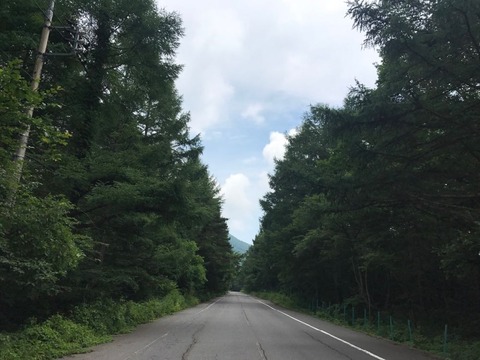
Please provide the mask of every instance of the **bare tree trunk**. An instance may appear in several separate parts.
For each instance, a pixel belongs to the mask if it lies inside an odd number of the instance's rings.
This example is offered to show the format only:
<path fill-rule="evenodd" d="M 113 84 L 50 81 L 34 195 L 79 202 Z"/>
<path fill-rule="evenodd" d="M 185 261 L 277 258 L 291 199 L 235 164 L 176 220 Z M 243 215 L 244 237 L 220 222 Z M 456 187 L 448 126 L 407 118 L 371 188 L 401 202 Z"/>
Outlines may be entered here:
<path fill-rule="evenodd" d="M 47 47 L 51 24 L 53 16 L 54 0 L 52 0 L 49 7 L 45 14 L 45 20 L 41 35 L 40 42 L 34 68 L 32 80 L 31 84 L 31 88 L 33 91 L 37 91 L 39 86 L 44 59 L 44 55 Z M 18 148 L 17 149 L 14 160 L 15 161 L 14 180 L 15 187 L 13 191 L 13 198 L 15 193 L 16 187 L 19 183 L 22 175 L 24 161 L 30 133 L 30 126 L 29 123 L 21 135 Z M 29 118 L 33 117 L 34 106 L 33 106 L 28 109 L 27 114 Z"/>

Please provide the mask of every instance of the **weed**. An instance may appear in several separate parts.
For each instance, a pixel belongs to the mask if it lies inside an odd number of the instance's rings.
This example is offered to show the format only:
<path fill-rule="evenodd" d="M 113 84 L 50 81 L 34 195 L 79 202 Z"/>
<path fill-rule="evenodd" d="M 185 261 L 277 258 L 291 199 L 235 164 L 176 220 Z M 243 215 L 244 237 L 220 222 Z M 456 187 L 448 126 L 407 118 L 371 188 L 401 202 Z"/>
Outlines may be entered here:
<path fill-rule="evenodd" d="M 0 360 L 44 360 L 55 359 L 70 354 L 84 352 L 90 347 L 111 340 L 111 335 L 130 331 L 137 325 L 148 322 L 165 315 L 181 310 L 198 302 L 194 297 L 185 298 L 176 289 L 161 299 L 153 299 L 139 303 L 131 301 L 123 301 L 117 302 L 112 300 L 80 305 L 74 308 L 68 318 L 61 315 L 55 315 L 39 325 L 34 320 L 22 331 L 14 333 L 0 333 Z"/>

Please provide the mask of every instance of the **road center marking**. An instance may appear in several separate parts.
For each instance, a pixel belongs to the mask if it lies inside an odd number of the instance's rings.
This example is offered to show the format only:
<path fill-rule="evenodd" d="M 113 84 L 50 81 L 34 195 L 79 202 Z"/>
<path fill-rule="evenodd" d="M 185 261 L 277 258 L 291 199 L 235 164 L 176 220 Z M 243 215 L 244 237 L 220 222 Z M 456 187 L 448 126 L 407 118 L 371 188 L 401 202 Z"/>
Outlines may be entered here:
<path fill-rule="evenodd" d="M 374 354 L 369 351 L 359 347 L 340 338 L 323 330 L 317 328 L 288 314 L 277 309 L 261 301 L 257 300 L 258 302 L 275 311 L 280 313 L 285 316 L 302 324 L 312 329 L 330 337 L 347 345 L 355 349 L 365 353 L 374 358 L 378 360 L 387 360 L 375 354 Z"/>

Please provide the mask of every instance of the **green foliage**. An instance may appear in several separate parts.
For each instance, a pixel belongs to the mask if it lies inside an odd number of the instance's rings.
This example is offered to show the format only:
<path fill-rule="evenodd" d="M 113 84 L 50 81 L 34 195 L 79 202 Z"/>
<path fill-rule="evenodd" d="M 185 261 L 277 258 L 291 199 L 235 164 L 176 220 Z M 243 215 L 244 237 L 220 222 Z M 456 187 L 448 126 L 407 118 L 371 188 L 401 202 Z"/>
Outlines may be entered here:
<path fill-rule="evenodd" d="M 130 331 L 136 325 L 148 322 L 196 304 L 196 300 L 192 298 L 186 299 L 176 290 L 171 292 L 162 299 L 154 299 L 140 303 L 130 301 L 124 302 L 117 302 L 109 300 L 89 305 L 80 305 L 75 308 L 69 318 L 59 315 L 55 315 L 42 323 L 32 323 L 26 326 L 24 330 L 16 333 L 0 333 L 0 351 L 2 360 L 40 360 L 55 359 L 66 355 L 88 351 L 89 347 L 111 340 L 111 335 Z"/>
<path fill-rule="evenodd" d="M 13 309 L 16 305 L 22 314 L 26 302 L 36 300 L 42 296 L 54 294 L 60 290 L 57 283 L 68 271 L 76 266 L 83 256 L 82 248 L 88 245 L 88 239 L 73 232 L 75 221 L 69 216 L 72 206 L 63 196 L 36 196 L 35 191 L 38 186 L 38 177 L 25 171 L 24 177 L 28 182 L 20 186 L 16 182 L 14 174 L 16 167 L 11 158 L 18 145 L 18 135 L 30 126 L 33 134 L 43 134 L 38 140 L 30 143 L 38 149 L 38 153 L 50 159 L 56 159 L 57 146 L 63 143 L 66 137 L 41 118 L 31 118 L 26 115 L 26 110 L 33 106 L 39 106 L 46 93 L 40 94 L 32 92 L 28 84 L 20 75 L 19 61 L 9 63 L 0 68 L 0 116 L 2 120 L 0 126 L 0 165 L 1 169 L 0 186 L 0 284 L 2 291 L 0 317 L 4 323 L 9 323 L 8 317 L 15 316 Z M 46 143 L 49 149 L 39 149 Z"/>
<path fill-rule="evenodd" d="M 376 45 L 382 57 L 377 87 L 370 90 L 358 83 L 352 88 L 341 109 L 322 105 L 312 106 L 298 130 L 298 135 L 290 138 L 284 159 L 276 163 L 275 171 L 270 180 L 271 190 L 261 202 L 264 212 L 259 233 L 243 264 L 242 273 L 245 289 L 256 291 L 266 290 L 292 294 L 307 303 L 320 298 L 326 302 L 340 304 L 353 300 L 355 305 L 366 308 L 368 312 L 385 311 L 407 318 L 424 327 L 448 323 L 460 338 L 478 338 L 478 315 L 480 267 L 479 216 L 480 133 L 477 120 L 480 114 L 477 84 L 480 80 L 478 70 L 480 27 L 480 3 L 473 1 L 358 1 L 350 1 L 350 13 L 357 27 L 366 32 L 367 44 Z M 403 330 L 394 335 L 401 339 L 406 334 Z"/>
<path fill-rule="evenodd" d="M 173 290 L 164 297 L 160 299 L 152 299 L 144 302 L 122 301 L 114 301 L 110 299 L 106 299 L 92 304 L 85 304 L 75 307 L 72 313 L 72 319 L 75 323 L 83 325 L 94 331 L 98 335 L 105 335 L 123 333 L 129 331 L 135 326 L 181 310 L 194 304 L 188 302 L 177 290 Z"/>
<path fill-rule="evenodd" d="M 67 19 L 81 31 L 84 48 L 78 49 L 77 56 L 49 56 L 43 67 L 39 93 L 32 93 L 26 81 L 31 73 L 43 16 L 36 3 L 29 0 L 19 0 L 4 6 L 0 12 L 0 225 L 0 283 L 2 290 L 0 321 L 2 328 L 19 328 L 26 318 L 33 316 L 44 319 L 60 310 L 66 312 L 81 303 L 96 304 L 98 316 L 103 312 L 110 315 L 113 323 L 104 323 L 105 331 L 115 331 L 131 325 L 123 314 L 127 310 L 113 306 L 111 301 L 141 301 L 164 296 L 177 288 L 186 295 L 206 297 L 227 291 L 234 275 L 236 261 L 229 244 L 226 220 L 221 217 L 221 200 L 215 183 L 199 159 L 202 149 L 199 137 L 189 135 L 189 115 L 182 110 L 181 98 L 175 88 L 175 81 L 182 67 L 173 61 L 183 30 L 178 14 L 158 10 L 154 1 L 74 1 L 56 3 L 54 20 Z M 32 129 L 21 182 L 15 195 L 12 182 L 15 167 L 11 160 L 16 149 L 19 135 L 28 125 Z M 72 51 L 61 27 L 51 32 L 47 51 L 63 53 Z M 24 114 L 33 105 L 35 109 L 33 120 Z M 129 305 L 131 311 L 140 316 L 134 305 Z M 158 314 L 157 310 L 149 310 L 144 314 Z"/>
<path fill-rule="evenodd" d="M 38 153 L 43 153 L 54 161 L 59 159 L 60 156 L 59 147 L 66 145 L 66 141 L 70 136 L 69 132 L 64 132 L 55 127 L 46 118 L 36 117 L 31 117 L 26 114 L 31 107 L 43 108 L 47 107 L 45 101 L 50 99 L 61 90 L 57 88 L 53 88 L 48 91 L 34 92 L 28 83 L 21 75 L 21 62 L 18 60 L 12 60 L 5 65 L 0 67 L 0 117 L 2 121 L 0 123 L 0 163 L 2 167 L 10 171 L 12 154 L 18 146 L 18 137 L 26 130 L 27 126 L 31 128 L 33 138 L 29 148 L 36 148 Z M 49 103 L 48 107 L 54 108 L 57 104 Z"/>
<path fill-rule="evenodd" d="M 83 352 L 88 347 L 107 341 L 109 338 L 96 335 L 93 330 L 85 326 L 71 321 L 59 315 L 55 315 L 45 322 L 41 324 L 32 324 L 26 327 L 24 331 L 13 334 L 0 334 L 0 350 L 2 355 L 2 359 L 7 360 L 33 359 L 37 360 L 44 359 L 55 359 L 68 354 Z"/>
<path fill-rule="evenodd" d="M 89 247 L 90 239 L 84 236 L 78 235 L 73 232 L 74 221 L 68 214 L 72 207 L 68 201 L 61 197 L 50 196 L 43 198 L 34 197 L 29 191 L 21 188 L 17 192 L 14 206 L 3 202 L 0 212 L 0 284 L 2 290 L 2 296 L 0 300 L 0 318 L 4 326 L 21 322 L 27 317 L 41 312 L 42 308 L 38 303 L 39 299 L 52 296 L 62 291 L 59 281 L 65 278 L 67 272 L 75 268 L 84 256 L 84 251 Z M 32 309 L 31 303 L 37 303 L 36 307 Z"/>
<path fill-rule="evenodd" d="M 4 66 L 0 67 L 0 117 L 2 120 L 0 124 L 0 159 L 4 165 L 6 159 L 8 159 L 11 152 L 17 145 L 16 137 L 25 129 L 26 125 L 30 124 L 33 120 L 28 117 L 26 112 L 29 107 L 39 105 L 41 101 L 41 95 L 32 91 L 29 85 L 21 76 L 19 68 L 20 65 L 18 61 L 13 61 Z"/>
<path fill-rule="evenodd" d="M 474 360 L 480 358 L 480 342 L 477 341 L 472 343 L 463 342 L 455 343 L 449 345 L 449 358 L 453 360 Z"/>
<path fill-rule="evenodd" d="M 17 194 L 15 206 L 6 208 L 9 210 L 0 212 L 2 227 L 0 236 L 0 263 L 2 287 L 8 288 L 11 286 L 17 289 L 16 295 L 22 294 L 29 298 L 36 298 L 39 293 L 55 291 L 54 285 L 60 276 L 65 275 L 67 271 L 75 267 L 84 255 L 78 245 L 83 242 L 85 238 L 77 236 L 72 233 L 73 220 L 67 216 L 71 206 L 65 199 L 50 197 L 39 199 L 25 192 L 21 192 Z M 8 294 L 4 292 L 4 302 Z"/>
<path fill-rule="evenodd" d="M 14 58 L 19 59 L 24 59 L 29 57 L 31 51 L 37 48 L 37 44 L 39 36 L 38 32 L 42 25 L 44 20 L 43 14 L 38 11 L 38 4 L 33 0 L 25 0 L 23 1 L 13 1 L 8 3 L 0 12 L 0 64 L 4 64 Z"/>

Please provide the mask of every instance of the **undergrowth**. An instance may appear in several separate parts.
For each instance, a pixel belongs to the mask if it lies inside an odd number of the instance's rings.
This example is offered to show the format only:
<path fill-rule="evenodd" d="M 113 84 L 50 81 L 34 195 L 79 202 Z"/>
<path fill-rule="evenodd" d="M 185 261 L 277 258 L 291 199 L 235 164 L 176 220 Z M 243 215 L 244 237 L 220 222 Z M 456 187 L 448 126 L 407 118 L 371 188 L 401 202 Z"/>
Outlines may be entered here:
<path fill-rule="evenodd" d="M 199 303 L 194 297 L 186 298 L 175 290 L 161 299 L 153 299 L 145 302 L 137 303 L 130 301 L 117 302 L 109 300 L 92 304 L 76 306 L 69 315 L 54 315 L 45 322 L 37 323 L 34 319 L 21 331 L 13 333 L 0 333 L 0 360 L 44 360 L 55 359 L 69 354 L 85 352 L 92 346 L 110 341 L 111 335 L 129 332 L 136 326 Z"/>

